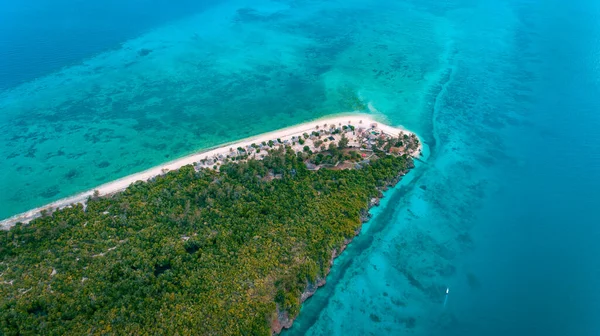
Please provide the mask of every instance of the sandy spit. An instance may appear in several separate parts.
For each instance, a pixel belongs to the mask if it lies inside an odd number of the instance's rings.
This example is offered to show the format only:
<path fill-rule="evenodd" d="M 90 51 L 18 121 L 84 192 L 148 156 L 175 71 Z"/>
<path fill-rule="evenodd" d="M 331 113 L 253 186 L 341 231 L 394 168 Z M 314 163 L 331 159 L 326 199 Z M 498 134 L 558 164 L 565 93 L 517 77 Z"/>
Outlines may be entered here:
<path fill-rule="evenodd" d="M 4 220 L 0 221 L 0 229 L 7 230 L 19 222 L 26 223 L 40 216 L 42 210 L 59 209 L 79 203 L 83 204 L 97 191 L 100 196 L 110 195 L 125 189 L 134 182 L 148 180 L 172 170 L 176 170 L 186 165 L 193 164 L 207 157 L 211 158 L 220 154 L 227 155 L 231 148 L 246 147 L 254 143 L 259 144 L 264 141 L 280 139 L 286 139 L 314 131 L 318 125 L 321 129 L 324 124 L 330 125 L 335 124 L 345 125 L 350 124 L 356 127 L 362 126 L 368 128 L 373 123 L 378 123 L 377 128 L 390 135 L 397 136 L 399 132 L 412 133 L 400 127 L 393 127 L 374 120 L 371 115 L 359 114 L 341 114 L 333 116 L 326 117 L 297 125 L 262 134 L 195 153 L 173 161 L 124 177 L 70 197 L 64 198 L 51 203 L 14 216 Z"/>

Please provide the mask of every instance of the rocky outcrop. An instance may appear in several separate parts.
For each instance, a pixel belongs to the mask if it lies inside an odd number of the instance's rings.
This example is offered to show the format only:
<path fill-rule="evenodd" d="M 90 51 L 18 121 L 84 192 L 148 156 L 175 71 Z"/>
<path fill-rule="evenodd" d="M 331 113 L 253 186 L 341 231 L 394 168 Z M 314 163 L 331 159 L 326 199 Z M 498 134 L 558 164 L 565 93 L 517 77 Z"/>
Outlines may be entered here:
<path fill-rule="evenodd" d="M 372 214 L 366 209 L 364 209 L 360 211 L 360 217 L 361 223 L 364 223 L 368 221 L 372 216 Z"/>
<path fill-rule="evenodd" d="M 303 293 L 302 294 L 300 298 L 301 303 L 302 303 L 312 296 L 316 291 L 318 288 L 324 286 L 326 283 L 326 278 L 317 278 L 317 279 L 314 284 L 310 282 L 307 286 L 307 287 Z"/>
<path fill-rule="evenodd" d="M 294 320 L 290 318 L 288 312 L 284 311 L 281 311 L 278 306 L 277 309 L 277 316 L 271 322 L 271 331 L 273 335 L 277 335 L 278 334 L 285 328 L 285 329 L 289 329 L 292 325 Z"/>

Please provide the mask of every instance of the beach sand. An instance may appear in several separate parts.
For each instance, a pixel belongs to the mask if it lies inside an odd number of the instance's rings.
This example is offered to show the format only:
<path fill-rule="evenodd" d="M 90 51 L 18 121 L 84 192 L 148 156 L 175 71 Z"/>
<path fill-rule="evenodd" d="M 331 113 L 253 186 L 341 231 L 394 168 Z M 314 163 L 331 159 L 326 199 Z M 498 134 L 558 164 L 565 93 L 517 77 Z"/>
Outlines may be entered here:
<path fill-rule="evenodd" d="M 79 203 L 84 203 L 97 192 L 100 197 L 120 192 L 133 183 L 139 181 L 146 181 L 157 176 L 162 175 L 169 171 L 176 170 L 186 165 L 193 164 L 207 157 L 211 158 L 220 154 L 226 155 L 230 152 L 230 148 L 246 147 L 254 143 L 259 144 L 264 141 L 280 139 L 286 139 L 316 130 L 316 126 L 322 128 L 324 124 L 346 125 L 350 124 L 356 127 L 362 126 L 368 129 L 373 123 L 377 123 L 377 128 L 388 135 L 397 136 L 400 132 L 413 133 L 400 127 L 393 127 L 374 120 L 371 115 L 357 114 L 341 114 L 333 116 L 326 117 L 297 125 L 262 134 L 230 143 L 225 144 L 215 148 L 201 151 L 138 173 L 127 176 L 75 195 L 51 203 L 11 217 L 0 222 L 0 229 L 7 230 L 19 222 L 26 223 L 40 216 L 43 210 L 55 210 Z M 415 153 L 420 153 L 420 147 Z"/>

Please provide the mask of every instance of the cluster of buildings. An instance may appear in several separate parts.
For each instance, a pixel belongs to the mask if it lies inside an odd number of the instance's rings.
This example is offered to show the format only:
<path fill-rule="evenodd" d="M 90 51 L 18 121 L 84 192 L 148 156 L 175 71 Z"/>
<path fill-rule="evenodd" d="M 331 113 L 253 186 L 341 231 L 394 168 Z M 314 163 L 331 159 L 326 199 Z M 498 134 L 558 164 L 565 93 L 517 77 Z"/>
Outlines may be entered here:
<path fill-rule="evenodd" d="M 243 147 L 224 149 L 221 153 L 206 157 L 196 164 L 197 168 L 217 167 L 224 163 L 232 161 L 241 161 L 249 159 L 261 159 L 268 155 L 268 151 L 282 147 L 290 147 L 296 152 L 304 152 L 317 153 L 327 151 L 331 142 L 337 146 L 343 137 L 347 140 L 347 147 L 360 151 L 363 158 L 369 157 L 374 148 L 383 150 L 384 145 L 387 145 L 386 150 L 391 153 L 402 154 L 413 154 L 407 146 L 396 146 L 396 139 L 406 138 L 418 141 L 414 134 L 387 134 L 379 128 L 377 122 L 369 125 L 335 124 L 323 123 L 301 134 L 291 134 L 285 137 L 250 144 Z M 392 141 L 392 146 L 388 145 Z"/>

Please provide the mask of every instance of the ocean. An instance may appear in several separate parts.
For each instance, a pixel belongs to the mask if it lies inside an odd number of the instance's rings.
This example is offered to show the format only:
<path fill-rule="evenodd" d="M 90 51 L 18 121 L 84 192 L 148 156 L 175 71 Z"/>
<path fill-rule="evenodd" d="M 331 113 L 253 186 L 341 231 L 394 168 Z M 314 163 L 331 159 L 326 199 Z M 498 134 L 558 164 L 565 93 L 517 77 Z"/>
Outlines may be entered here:
<path fill-rule="evenodd" d="M 335 113 L 354 110 L 360 100 L 377 119 L 415 131 L 426 144 L 426 155 L 398 186 L 390 190 L 362 232 L 337 260 L 324 286 L 303 305 L 300 316 L 286 335 L 600 335 L 597 313 L 600 309 L 598 245 L 600 216 L 595 208 L 600 200 L 600 3 L 590 0 L 571 1 L 499 0 L 321 1 L 311 0 L 187 2 L 174 6 L 166 2 L 114 1 L 106 5 L 64 1 L 51 5 L 31 0 L 23 2 L 0 2 L 0 179 L 0 219 L 182 156 L 201 149 Z"/>

